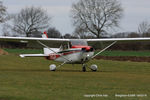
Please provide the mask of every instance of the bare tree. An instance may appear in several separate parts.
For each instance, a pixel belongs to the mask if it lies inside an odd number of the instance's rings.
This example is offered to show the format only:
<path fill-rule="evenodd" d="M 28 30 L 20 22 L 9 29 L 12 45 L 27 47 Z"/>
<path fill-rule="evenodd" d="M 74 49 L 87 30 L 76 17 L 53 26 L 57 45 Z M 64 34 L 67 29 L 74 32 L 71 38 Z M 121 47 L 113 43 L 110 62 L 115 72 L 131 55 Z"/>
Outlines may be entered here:
<path fill-rule="evenodd" d="M 76 27 L 74 33 L 72 34 L 76 37 L 83 39 L 87 36 L 86 35 L 89 35 L 87 34 L 86 34 L 86 30 L 81 28 L 82 27 Z"/>
<path fill-rule="evenodd" d="M 11 31 L 11 26 L 9 24 L 5 23 L 4 25 L 3 23 L 2 32 L 3 32 L 2 35 L 5 36 L 12 36 L 10 35 Z"/>
<path fill-rule="evenodd" d="M 49 28 L 47 34 L 49 39 L 50 38 L 60 38 L 62 36 L 60 32 L 55 28 Z"/>
<path fill-rule="evenodd" d="M 2 1 L 0 1 L 0 23 L 1 23 L 5 21 L 6 13 L 6 7 L 4 6 Z"/>
<path fill-rule="evenodd" d="M 31 6 L 33 7 L 27 7 L 21 10 L 18 14 L 14 16 L 14 20 L 13 22 L 14 24 L 13 31 L 17 32 L 17 33 L 26 35 L 26 37 L 29 37 L 33 32 L 38 31 L 42 31 L 40 30 L 48 28 L 49 24 L 49 22 L 51 19 L 46 12 L 46 11 L 39 7 L 35 7 Z"/>
<path fill-rule="evenodd" d="M 139 34 L 135 32 L 132 32 L 128 34 L 127 38 L 136 38 L 141 36 Z"/>
<path fill-rule="evenodd" d="M 71 34 L 67 33 L 63 36 L 63 38 L 67 38 L 68 39 L 72 38 Z"/>
<path fill-rule="evenodd" d="M 146 21 L 144 21 L 140 23 L 138 29 L 138 33 L 139 33 L 144 37 L 149 37 L 150 35 L 150 24 Z"/>
<path fill-rule="evenodd" d="M 5 21 L 2 26 L 2 35 L 5 36 L 17 36 L 17 34 L 13 33 L 12 29 L 13 27 L 12 23 L 13 25 L 12 21 L 13 23 L 13 14 L 7 14 Z"/>
<path fill-rule="evenodd" d="M 81 0 L 78 2 L 73 4 L 71 13 L 72 12 L 71 16 L 73 20 L 73 24 L 77 27 L 82 27 L 80 28 L 84 29 L 93 34 L 98 38 L 102 36 L 100 35 L 103 33 L 107 33 L 106 31 L 111 28 L 120 26 L 119 25 L 119 22 L 123 14 L 123 10 L 119 1 L 115 0 Z"/>

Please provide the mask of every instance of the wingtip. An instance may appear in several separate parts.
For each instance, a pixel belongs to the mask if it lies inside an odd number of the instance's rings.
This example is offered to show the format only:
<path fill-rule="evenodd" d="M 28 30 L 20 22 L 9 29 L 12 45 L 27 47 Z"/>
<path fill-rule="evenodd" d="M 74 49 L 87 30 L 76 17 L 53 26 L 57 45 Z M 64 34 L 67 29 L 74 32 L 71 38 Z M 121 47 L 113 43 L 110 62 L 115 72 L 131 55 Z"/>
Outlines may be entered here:
<path fill-rule="evenodd" d="M 20 55 L 21 59 L 22 58 L 26 57 L 24 55 Z"/>

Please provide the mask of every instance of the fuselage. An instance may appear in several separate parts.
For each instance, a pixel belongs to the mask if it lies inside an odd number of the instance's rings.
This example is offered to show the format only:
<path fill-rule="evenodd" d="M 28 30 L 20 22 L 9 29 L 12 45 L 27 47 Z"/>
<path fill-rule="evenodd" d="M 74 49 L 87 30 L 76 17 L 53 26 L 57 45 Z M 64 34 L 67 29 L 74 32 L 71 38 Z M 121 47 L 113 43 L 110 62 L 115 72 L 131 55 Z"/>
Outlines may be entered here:
<path fill-rule="evenodd" d="M 70 45 L 70 47 L 68 49 L 60 50 L 55 53 L 50 53 L 48 57 L 45 57 L 49 60 L 53 60 L 59 62 L 63 62 L 73 64 L 82 64 L 89 61 L 94 54 L 94 49 L 90 46 L 88 46 L 86 41 L 73 41 L 73 45 L 72 43 L 68 45 Z"/>

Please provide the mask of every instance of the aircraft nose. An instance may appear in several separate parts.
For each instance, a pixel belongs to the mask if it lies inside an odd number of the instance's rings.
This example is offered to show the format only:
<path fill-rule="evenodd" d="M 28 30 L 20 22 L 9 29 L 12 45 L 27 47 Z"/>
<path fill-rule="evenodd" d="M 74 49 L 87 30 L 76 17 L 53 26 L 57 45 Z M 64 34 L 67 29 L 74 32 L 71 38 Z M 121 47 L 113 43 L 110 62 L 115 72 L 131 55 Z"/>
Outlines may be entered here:
<path fill-rule="evenodd" d="M 87 57 L 90 57 L 89 53 L 88 55 L 87 53 Z"/>
<path fill-rule="evenodd" d="M 88 61 L 90 58 L 90 54 L 86 54 L 85 59 L 85 61 Z"/>

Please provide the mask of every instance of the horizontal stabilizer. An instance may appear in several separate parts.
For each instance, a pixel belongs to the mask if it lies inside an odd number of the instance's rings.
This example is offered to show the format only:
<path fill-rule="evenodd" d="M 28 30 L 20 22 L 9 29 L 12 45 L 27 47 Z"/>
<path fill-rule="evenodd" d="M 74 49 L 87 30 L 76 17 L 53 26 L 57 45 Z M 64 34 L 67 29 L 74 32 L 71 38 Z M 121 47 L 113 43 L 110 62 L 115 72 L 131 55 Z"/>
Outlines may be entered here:
<path fill-rule="evenodd" d="M 25 57 L 46 57 L 50 55 L 47 54 L 20 54 L 20 57 L 24 58 Z"/>

